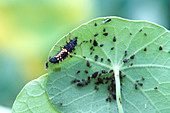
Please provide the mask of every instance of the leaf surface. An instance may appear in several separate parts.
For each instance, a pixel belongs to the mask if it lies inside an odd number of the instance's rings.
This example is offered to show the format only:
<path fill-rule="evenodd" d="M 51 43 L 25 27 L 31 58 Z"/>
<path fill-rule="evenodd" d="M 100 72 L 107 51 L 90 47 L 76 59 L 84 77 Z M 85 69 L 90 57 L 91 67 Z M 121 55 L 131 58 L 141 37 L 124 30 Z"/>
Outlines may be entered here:
<path fill-rule="evenodd" d="M 53 107 L 48 98 L 46 91 L 46 82 L 48 74 L 42 76 L 41 77 L 30 82 L 25 86 L 17 97 L 13 105 L 12 112 L 13 113 L 57 113 L 58 111 Z"/>
<path fill-rule="evenodd" d="M 120 112 L 121 107 L 118 103 L 118 98 L 116 102 L 113 98 L 111 102 L 106 102 L 106 98 L 110 95 L 107 89 L 108 84 L 101 84 L 96 86 L 100 89 L 98 91 L 94 90 L 96 79 L 91 79 L 91 82 L 87 86 L 81 87 L 76 86 L 76 84 L 70 82 L 76 78 L 80 80 L 85 79 L 90 76 L 95 72 L 101 73 L 102 70 L 111 71 L 109 70 L 114 70 L 114 73 L 117 71 L 121 71 L 122 75 L 127 75 L 121 80 L 122 86 L 121 85 L 122 90 L 121 95 L 122 99 L 121 102 L 123 107 L 123 111 L 127 113 L 132 112 L 143 112 L 147 113 L 154 112 L 170 112 L 170 41 L 170 35 L 169 31 L 162 27 L 149 22 L 141 21 L 132 21 L 119 18 L 115 17 L 109 17 L 107 18 L 101 18 L 95 19 L 89 22 L 82 25 L 76 29 L 71 32 L 71 39 L 78 36 L 78 44 L 82 43 L 81 47 L 77 46 L 75 51 L 70 55 L 74 56 L 71 58 L 69 57 L 60 63 L 56 64 L 49 63 L 49 74 L 46 85 L 49 98 L 51 100 L 52 104 L 58 111 L 65 112 L 82 112 L 109 113 Z M 50 56 L 53 57 L 59 52 L 60 48 L 54 46 L 51 52 L 50 51 Z M 65 41 L 64 37 L 55 44 L 62 46 L 65 45 Z M 110 77 L 113 73 L 109 73 L 100 75 L 103 77 Z M 98 45 L 94 47 L 93 45 L 94 38 L 97 41 Z M 102 22 L 107 19 L 111 19 L 111 21 L 106 23 Z M 90 69 L 86 64 L 89 60 L 91 67 Z M 137 85 L 137 90 L 134 85 L 139 83 L 144 85 L 143 86 Z M 95 55 L 99 55 L 97 61 L 95 61 Z M 118 89 L 116 89 L 116 93 L 121 90 L 116 84 Z M 127 59 L 130 59 L 125 63 L 123 62 Z M 160 50 L 160 45 L 164 49 Z M 127 55 L 125 57 L 125 51 L 127 51 Z M 86 69 L 89 73 L 84 73 Z M 118 83 L 119 79 L 116 79 L 116 83 Z M 93 46 L 94 51 L 90 49 Z M 145 80 L 141 80 L 143 76 Z M 61 107 L 60 103 L 64 103 Z M 101 44 L 105 44 L 101 47 L 100 46 Z M 94 35 L 98 33 L 98 36 Z M 84 55 L 87 58 L 83 58 Z M 80 70 L 80 73 L 76 73 Z M 89 53 L 93 52 L 92 55 Z M 90 44 L 90 39 L 92 41 Z M 111 62 L 108 61 L 109 58 Z M 138 80 L 140 82 L 135 82 Z M 100 59 L 103 58 L 103 61 Z M 157 87 L 157 89 L 153 88 Z M 68 41 L 68 34 L 67 39 Z"/>

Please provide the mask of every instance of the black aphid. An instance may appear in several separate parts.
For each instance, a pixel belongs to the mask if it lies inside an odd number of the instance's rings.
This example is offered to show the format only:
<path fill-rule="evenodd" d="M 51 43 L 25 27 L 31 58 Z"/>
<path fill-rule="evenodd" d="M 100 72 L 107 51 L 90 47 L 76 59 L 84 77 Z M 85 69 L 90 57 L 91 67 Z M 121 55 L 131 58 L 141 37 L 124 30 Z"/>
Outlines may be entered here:
<path fill-rule="evenodd" d="M 143 30 L 141 29 L 138 31 L 141 32 Z"/>
<path fill-rule="evenodd" d="M 134 59 L 135 55 L 133 55 L 129 58 L 131 59 Z"/>
<path fill-rule="evenodd" d="M 84 55 L 83 58 L 86 58 Z"/>
<path fill-rule="evenodd" d="M 170 53 L 170 51 L 167 52 Z"/>
<path fill-rule="evenodd" d="M 113 50 L 115 48 L 113 47 L 110 49 Z"/>
<path fill-rule="evenodd" d="M 132 35 L 132 33 L 129 34 Z"/>
<path fill-rule="evenodd" d="M 104 83 L 107 84 L 109 82 L 107 81 Z"/>
<path fill-rule="evenodd" d="M 82 81 L 85 81 L 85 79 L 82 79 Z"/>
<path fill-rule="evenodd" d="M 63 104 L 61 101 L 60 103 L 61 107 Z"/>
<path fill-rule="evenodd" d="M 103 33 L 104 36 L 107 36 L 109 34 L 107 33 Z"/>
<path fill-rule="evenodd" d="M 155 87 L 154 90 L 155 88 L 155 90 L 159 88 Z"/>
<path fill-rule="evenodd" d="M 100 47 L 103 47 L 104 44 L 101 44 Z"/>
<path fill-rule="evenodd" d="M 136 80 L 136 82 L 139 82 L 139 80 Z"/>
<path fill-rule="evenodd" d="M 102 75 L 100 72 L 99 77 Z M 103 79 L 104 79 L 104 78 L 103 77 Z"/>
<path fill-rule="evenodd" d="M 95 55 L 95 61 L 97 61 L 98 57 L 98 55 Z"/>
<path fill-rule="evenodd" d="M 77 80 L 77 82 L 80 82 L 80 80 Z"/>
<path fill-rule="evenodd" d="M 104 70 L 102 70 L 103 75 L 104 74 L 108 73 L 108 71 Z"/>
<path fill-rule="evenodd" d="M 126 77 L 126 75 L 123 75 L 123 77 Z"/>
<path fill-rule="evenodd" d="M 90 52 L 90 54 L 91 56 L 93 52 Z"/>
<path fill-rule="evenodd" d="M 91 38 L 90 40 L 90 44 L 92 42 Z"/>
<path fill-rule="evenodd" d="M 144 51 L 147 51 L 147 48 L 144 48 Z"/>
<path fill-rule="evenodd" d="M 107 19 L 103 21 L 102 20 L 102 24 L 106 23 L 111 21 L 111 19 Z"/>
<path fill-rule="evenodd" d="M 84 71 L 87 75 L 88 71 L 87 70 Z"/>
<path fill-rule="evenodd" d="M 88 66 L 86 67 L 91 67 L 89 62 L 88 60 L 86 64 Z"/>
<path fill-rule="evenodd" d="M 95 23 L 94 26 L 97 26 L 97 23 Z"/>
<path fill-rule="evenodd" d="M 85 42 L 88 43 L 88 41 Z"/>
<path fill-rule="evenodd" d="M 142 80 L 145 80 L 144 76 L 143 78 L 142 76 Z"/>
<path fill-rule="evenodd" d="M 72 55 L 69 56 L 72 58 Z"/>
<path fill-rule="evenodd" d="M 125 56 L 127 56 L 127 51 L 125 51 Z"/>
<path fill-rule="evenodd" d="M 137 84 L 135 84 L 135 89 L 138 89 Z"/>
<path fill-rule="evenodd" d="M 111 60 L 110 59 L 106 59 L 109 60 L 107 61 L 111 63 Z"/>
<path fill-rule="evenodd" d="M 112 73 L 113 71 L 114 70 L 110 70 L 109 73 Z"/>
<path fill-rule="evenodd" d="M 98 46 L 98 44 L 96 40 L 94 40 L 93 43 L 94 46 Z"/>
<path fill-rule="evenodd" d="M 102 78 L 98 78 L 98 82 L 102 84 L 103 84 L 103 79 Z"/>
<path fill-rule="evenodd" d="M 96 86 L 93 88 L 98 91 L 100 89 Z"/>
<path fill-rule="evenodd" d="M 75 55 L 77 54 L 75 53 L 74 53 Z"/>
<path fill-rule="evenodd" d="M 116 42 L 116 37 L 114 35 L 113 40 L 113 42 Z"/>
<path fill-rule="evenodd" d="M 96 78 L 98 74 L 98 72 L 96 72 L 92 74 L 92 78 Z"/>
<path fill-rule="evenodd" d="M 80 69 L 79 71 L 78 69 L 77 74 L 80 73 Z"/>
<path fill-rule="evenodd" d="M 94 37 L 98 36 L 98 34 L 97 32 L 94 36 Z"/>
<path fill-rule="evenodd" d="M 103 62 L 103 58 L 101 58 L 101 62 Z"/>
<path fill-rule="evenodd" d="M 146 35 L 148 34 L 144 33 L 145 36 L 148 36 Z"/>
<path fill-rule="evenodd" d="M 163 49 L 161 45 L 159 48 L 159 50 L 162 50 Z"/>
<path fill-rule="evenodd" d="M 112 97 L 115 101 L 116 99 L 116 95 L 112 93 Z"/>
<path fill-rule="evenodd" d="M 89 75 L 87 79 L 90 80 L 90 79 Z"/>
<path fill-rule="evenodd" d="M 93 47 L 93 46 L 91 46 L 90 48 L 92 51 Z"/>
<path fill-rule="evenodd" d="M 86 84 L 90 83 L 90 80 L 88 80 L 85 82 Z"/>
<path fill-rule="evenodd" d="M 76 83 L 77 81 L 77 79 L 75 79 L 70 82 L 72 83 Z"/>
<path fill-rule="evenodd" d="M 132 66 L 133 66 L 133 63 L 129 64 Z"/>
<path fill-rule="evenodd" d="M 82 83 L 78 83 L 77 86 L 80 86 L 82 87 L 86 84 Z"/>
<path fill-rule="evenodd" d="M 104 32 L 107 30 L 104 28 L 103 31 Z"/>
<path fill-rule="evenodd" d="M 95 49 L 92 50 L 95 51 Z"/>
<path fill-rule="evenodd" d="M 127 63 L 129 59 L 126 59 L 122 61 L 125 63 Z"/>
<path fill-rule="evenodd" d="M 84 40 L 83 42 L 85 42 Z"/>
<path fill-rule="evenodd" d="M 46 62 L 46 70 L 48 67 L 48 62 Z"/>
<path fill-rule="evenodd" d="M 138 83 L 138 85 L 143 86 L 143 83 Z"/>

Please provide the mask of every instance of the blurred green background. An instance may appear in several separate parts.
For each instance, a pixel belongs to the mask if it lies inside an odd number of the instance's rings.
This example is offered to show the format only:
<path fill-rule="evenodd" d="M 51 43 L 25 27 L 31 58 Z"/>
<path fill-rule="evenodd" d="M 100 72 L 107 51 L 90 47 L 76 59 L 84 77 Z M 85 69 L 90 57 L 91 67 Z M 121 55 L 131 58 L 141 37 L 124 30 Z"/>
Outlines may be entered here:
<path fill-rule="evenodd" d="M 50 50 L 59 38 L 67 34 L 67 33 L 81 24 L 90 20 L 97 17 L 110 16 L 117 16 L 129 19 L 136 20 L 146 20 L 154 22 L 163 26 L 170 30 L 170 0 L 1 0 L 0 3 L 0 105 L 5 106 L 11 108 L 14 101 L 17 95 L 26 83 L 38 77 L 47 72 L 45 68 L 45 63 L 47 60 L 48 54 Z"/>

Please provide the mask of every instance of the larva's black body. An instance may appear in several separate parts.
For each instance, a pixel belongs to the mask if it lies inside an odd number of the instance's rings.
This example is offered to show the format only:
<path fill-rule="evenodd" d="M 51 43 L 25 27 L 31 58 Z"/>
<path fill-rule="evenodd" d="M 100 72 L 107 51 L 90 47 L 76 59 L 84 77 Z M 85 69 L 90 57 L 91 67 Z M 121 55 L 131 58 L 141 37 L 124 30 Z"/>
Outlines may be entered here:
<path fill-rule="evenodd" d="M 49 58 L 49 62 L 53 63 L 55 63 L 53 64 L 58 63 L 62 61 L 67 58 L 70 53 L 75 50 L 75 46 L 77 46 L 77 37 L 74 38 L 74 39 L 69 42 L 62 48 L 61 49 L 59 52 L 60 53 L 56 53 L 58 54 L 50 59 Z"/>

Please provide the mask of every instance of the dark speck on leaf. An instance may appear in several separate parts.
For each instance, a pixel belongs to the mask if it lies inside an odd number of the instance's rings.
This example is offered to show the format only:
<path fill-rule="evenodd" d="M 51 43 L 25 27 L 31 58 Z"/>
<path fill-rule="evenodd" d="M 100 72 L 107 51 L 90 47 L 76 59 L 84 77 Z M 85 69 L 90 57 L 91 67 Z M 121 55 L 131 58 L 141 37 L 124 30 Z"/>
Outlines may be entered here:
<path fill-rule="evenodd" d="M 93 47 L 93 46 L 91 46 L 90 48 L 92 51 Z"/>
<path fill-rule="evenodd" d="M 134 59 L 135 55 L 133 55 L 129 58 Z"/>
<path fill-rule="evenodd" d="M 133 66 L 133 63 L 129 64 L 132 66 Z"/>
<path fill-rule="evenodd" d="M 155 87 L 154 90 L 155 88 L 155 90 L 159 88 Z"/>
<path fill-rule="evenodd" d="M 146 35 L 148 34 L 144 33 L 145 36 L 148 36 Z"/>
<path fill-rule="evenodd" d="M 94 26 L 97 26 L 97 23 L 95 23 Z"/>
<path fill-rule="evenodd" d="M 142 76 L 142 80 L 145 80 L 144 76 L 143 78 Z"/>
<path fill-rule="evenodd" d="M 84 55 L 83 58 L 86 58 Z"/>
<path fill-rule="evenodd" d="M 97 61 L 98 57 L 98 55 L 95 55 L 95 61 Z"/>
<path fill-rule="evenodd" d="M 85 71 L 86 75 L 88 72 L 86 69 Z"/>
<path fill-rule="evenodd" d="M 141 32 L 143 30 L 141 29 L 138 31 Z"/>
<path fill-rule="evenodd" d="M 96 36 L 94 37 L 98 36 L 98 34 L 97 32 L 94 36 Z"/>
<path fill-rule="evenodd" d="M 161 45 L 159 48 L 159 50 L 162 50 L 163 49 Z"/>
<path fill-rule="evenodd" d="M 127 56 L 127 51 L 125 51 L 125 56 Z"/>
<path fill-rule="evenodd" d="M 98 44 L 96 40 L 94 40 L 93 43 L 94 46 L 98 46 Z"/>
<path fill-rule="evenodd" d="M 170 51 L 167 52 L 170 53 Z"/>
<path fill-rule="evenodd" d="M 109 34 L 107 33 L 103 33 L 104 36 L 107 36 Z"/>
<path fill-rule="evenodd" d="M 108 73 L 108 71 L 104 70 L 102 70 L 103 75 L 104 74 Z"/>
<path fill-rule="evenodd" d="M 113 47 L 110 49 L 113 50 L 115 48 Z"/>
<path fill-rule="evenodd" d="M 91 67 L 89 62 L 88 60 L 86 65 L 88 66 L 86 67 Z"/>
<path fill-rule="evenodd" d="M 97 92 L 99 89 L 96 85 L 94 88 Z"/>
<path fill-rule="evenodd" d="M 104 28 L 103 31 L 104 32 L 107 30 Z"/>
<path fill-rule="evenodd" d="M 81 72 L 79 71 L 81 70 L 77 71 L 77 74 Z"/>
<path fill-rule="evenodd" d="M 90 44 L 92 42 L 91 38 L 90 40 Z"/>
<path fill-rule="evenodd" d="M 129 59 L 126 59 L 122 61 L 125 63 L 127 63 Z"/>
<path fill-rule="evenodd" d="M 123 77 L 126 77 L 126 75 L 123 75 Z"/>
<path fill-rule="evenodd" d="M 91 56 L 93 52 L 90 52 L 90 54 Z"/>
<path fill-rule="evenodd" d="M 132 35 L 132 33 L 129 34 Z"/>
<path fill-rule="evenodd" d="M 110 59 L 106 59 L 109 60 L 107 61 L 111 63 L 111 60 Z"/>
<path fill-rule="evenodd" d="M 138 85 L 143 86 L 143 83 L 138 83 Z"/>
<path fill-rule="evenodd" d="M 113 42 L 116 42 L 116 37 L 114 35 L 113 40 Z"/>
<path fill-rule="evenodd" d="M 75 55 L 77 54 L 75 53 L 74 53 Z"/>
<path fill-rule="evenodd" d="M 112 73 L 113 71 L 114 70 L 110 70 L 109 73 Z"/>
<path fill-rule="evenodd" d="M 60 103 L 61 107 L 63 104 L 61 101 Z"/>
<path fill-rule="evenodd" d="M 135 89 L 138 89 L 137 84 L 135 84 Z"/>
<path fill-rule="evenodd" d="M 144 48 L 144 51 L 147 51 L 147 48 Z"/>
<path fill-rule="evenodd" d="M 72 55 L 69 56 L 72 58 Z"/>
<path fill-rule="evenodd" d="M 98 74 L 98 72 L 96 72 L 92 74 L 92 78 L 96 78 Z"/>
<path fill-rule="evenodd" d="M 46 70 L 48 67 L 48 62 L 46 62 Z"/>
<path fill-rule="evenodd" d="M 103 58 L 101 58 L 101 62 L 103 62 Z"/>
<path fill-rule="evenodd" d="M 101 44 L 100 47 L 103 47 L 104 44 Z"/>

